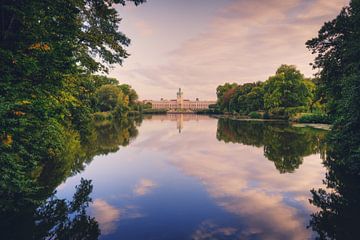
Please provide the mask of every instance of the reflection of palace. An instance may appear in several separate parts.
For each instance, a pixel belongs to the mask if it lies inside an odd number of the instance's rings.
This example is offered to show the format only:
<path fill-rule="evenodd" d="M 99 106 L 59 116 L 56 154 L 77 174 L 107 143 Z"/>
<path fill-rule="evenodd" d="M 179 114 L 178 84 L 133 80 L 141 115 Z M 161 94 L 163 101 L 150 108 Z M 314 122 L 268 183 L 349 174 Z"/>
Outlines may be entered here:
<path fill-rule="evenodd" d="M 217 102 L 215 101 L 200 101 L 197 97 L 195 101 L 192 101 L 187 99 L 183 99 L 183 93 L 179 87 L 179 90 L 177 94 L 177 99 L 168 100 L 160 98 L 162 99 L 160 101 L 148 100 L 144 100 L 144 103 L 151 103 L 153 109 L 158 109 L 179 110 L 189 110 L 208 109 L 210 104 L 214 104 Z"/>
<path fill-rule="evenodd" d="M 168 114 L 164 115 L 151 115 L 151 120 L 164 121 L 176 121 L 177 123 L 177 128 L 179 131 L 180 134 L 184 126 L 184 121 L 196 121 L 205 120 L 209 119 L 209 116 L 205 115 L 189 114 Z"/>

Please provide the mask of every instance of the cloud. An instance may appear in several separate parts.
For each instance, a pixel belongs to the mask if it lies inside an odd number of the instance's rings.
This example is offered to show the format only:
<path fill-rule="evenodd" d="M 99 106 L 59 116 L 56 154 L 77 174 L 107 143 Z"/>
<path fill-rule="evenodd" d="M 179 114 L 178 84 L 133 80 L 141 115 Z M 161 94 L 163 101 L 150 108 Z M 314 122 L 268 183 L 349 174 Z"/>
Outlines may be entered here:
<path fill-rule="evenodd" d="M 155 182 L 149 179 L 141 179 L 136 185 L 133 191 L 136 196 L 142 196 L 147 194 L 153 190 L 157 185 Z"/>
<path fill-rule="evenodd" d="M 93 215 L 99 224 L 101 231 L 102 234 L 105 235 L 112 233 L 116 230 L 116 221 L 118 221 L 120 217 L 120 209 L 114 207 L 109 204 L 105 201 L 101 199 L 96 199 L 92 204 L 90 209 L 91 215 Z"/>
<path fill-rule="evenodd" d="M 156 64 L 138 67 L 128 70 L 125 75 L 134 77 L 144 84 L 160 86 L 166 90 L 175 89 L 182 86 L 189 97 L 214 98 L 216 86 L 225 82 L 241 82 L 263 81 L 275 72 L 277 67 L 284 63 L 297 65 L 300 70 L 309 77 L 314 73 L 309 64 L 314 59 L 305 46 L 305 42 L 315 36 L 324 21 L 330 20 L 337 15 L 343 5 L 347 4 L 349 0 L 316 0 L 312 1 L 300 0 L 260 0 L 254 1 L 236 0 L 218 10 L 207 30 L 183 42 L 175 49 L 169 53 L 167 64 Z M 168 29 L 170 34 L 177 29 Z"/>

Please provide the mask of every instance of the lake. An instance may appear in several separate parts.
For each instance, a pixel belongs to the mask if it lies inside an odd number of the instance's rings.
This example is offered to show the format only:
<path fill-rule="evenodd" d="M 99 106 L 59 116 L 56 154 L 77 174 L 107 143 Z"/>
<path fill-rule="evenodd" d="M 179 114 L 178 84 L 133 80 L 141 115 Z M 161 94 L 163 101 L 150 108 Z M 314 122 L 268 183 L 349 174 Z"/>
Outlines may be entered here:
<path fill-rule="evenodd" d="M 185 115 L 176 114 L 147 116 L 142 120 L 137 122 L 131 131 L 124 132 L 116 128 L 104 131 L 99 144 L 103 146 L 94 158 L 88 163 L 83 171 L 70 177 L 57 188 L 57 197 L 71 199 L 81 178 L 92 180 L 93 187 L 92 202 L 87 210 L 88 214 L 96 219 L 101 230 L 101 239 L 269 239 L 311 239 L 317 236 L 308 227 L 311 214 L 318 210 L 308 202 L 311 197 L 310 190 L 322 187 L 326 171 L 322 164 L 322 159 L 325 154 L 325 147 L 323 141 L 327 132 L 308 128 L 297 128 L 283 122 L 248 122 L 224 119 L 218 119 L 202 115 Z M 89 148 L 98 148 L 98 146 L 89 146 Z"/>

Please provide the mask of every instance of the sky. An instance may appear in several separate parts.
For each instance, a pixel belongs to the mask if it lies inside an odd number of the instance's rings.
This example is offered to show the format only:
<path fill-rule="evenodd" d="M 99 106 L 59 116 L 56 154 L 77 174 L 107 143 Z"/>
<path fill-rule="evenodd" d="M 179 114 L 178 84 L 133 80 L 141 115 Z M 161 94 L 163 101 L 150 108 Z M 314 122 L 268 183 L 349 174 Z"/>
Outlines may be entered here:
<path fill-rule="evenodd" d="M 281 64 L 293 64 L 307 77 L 311 77 L 315 72 L 309 64 L 313 61 L 314 57 L 305 45 L 306 41 L 316 36 L 323 23 L 336 17 L 342 8 L 348 4 L 349 0 L 191 0 L 149 0 L 144 4 L 136 7 L 130 4 L 124 7 L 120 6 L 115 6 L 122 18 L 119 29 L 131 39 L 131 44 L 126 50 L 132 55 L 124 61 L 123 66 L 114 66 L 109 75 L 116 78 L 122 83 L 130 84 L 138 93 L 141 100 L 149 99 L 156 100 L 162 98 L 171 99 L 175 98 L 178 88 L 182 88 L 185 99 L 216 100 L 216 87 L 227 82 L 243 83 L 267 80 Z"/>

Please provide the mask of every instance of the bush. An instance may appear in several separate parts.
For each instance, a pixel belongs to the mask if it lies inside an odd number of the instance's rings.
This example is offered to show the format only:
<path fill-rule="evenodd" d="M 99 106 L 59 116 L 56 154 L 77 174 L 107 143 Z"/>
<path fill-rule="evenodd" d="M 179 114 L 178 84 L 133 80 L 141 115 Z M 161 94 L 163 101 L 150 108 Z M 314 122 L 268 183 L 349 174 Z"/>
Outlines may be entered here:
<path fill-rule="evenodd" d="M 286 115 L 290 117 L 297 114 L 298 113 L 305 112 L 309 109 L 305 106 L 300 106 L 296 107 L 289 107 L 284 109 L 286 110 L 284 110 Z"/>
<path fill-rule="evenodd" d="M 331 122 L 330 118 L 326 115 L 325 114 L 313 113 L 307 113 L 300 116 L 300 118 L 298 120 L 299 123 L 320 123 L 327 124 L 331 123 Z"/>
<path fill-rule="evenodd" d="M 255 119 L 261 119 L 262 117 L 260 113 L 256 112 L 250 112 L 249 115 L 250 118 Z"/>
<path fill-rule="evenodd" d="M 262 119 L 270 119 L 270 114 L 267 112 L 265 112 L 262 117 L 264 118 Z"/>

